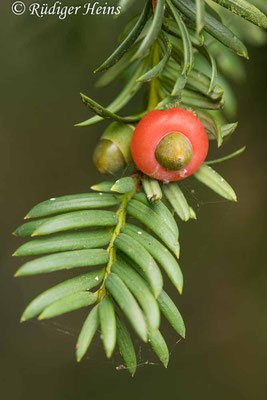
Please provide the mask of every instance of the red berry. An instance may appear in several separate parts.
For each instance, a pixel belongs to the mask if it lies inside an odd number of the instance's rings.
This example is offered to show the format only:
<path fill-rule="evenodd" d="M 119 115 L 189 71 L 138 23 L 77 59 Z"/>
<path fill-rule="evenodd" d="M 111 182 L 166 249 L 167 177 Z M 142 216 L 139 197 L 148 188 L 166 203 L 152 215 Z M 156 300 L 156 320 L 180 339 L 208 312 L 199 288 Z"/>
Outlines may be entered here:
<path fill-rule="evenodd" d="M 137 125 L 132 137 L 131 148 L 132 156 L 137 168 L 147 175 L 158 180 L 171 181 L 176 181 L 184 179 L 194 173 L 203 163 L 207 155 L 209 144 L 207 135 L 205 129 L 199 119 L 193 113 L 181 108 L 174 108 L 164 111 L 155 110 L 147 114 Z M 187 163 L 181 164 L 176 164 L 184 167 L 174 171 L 175 168 L 167 169 L 162 166 L 159 161 L 165 157 L 156 156 L 156 151 L 157 147 L 163 138 L 169 134 L 175 132 L 180 134 L 178 141 L 183 134 L 185 140 L 189 145 L 192 151 L 191 157 L 185 156 Z M 185 146 L 178 142 L 179 149 L 187 148 L 187 154 L 190 154 L 188 145 Z M 173 156 L 173 147 L 170 148 L 166 147 L 166 153 L 170 152 Z M 166 141 L 168 147 L 168 142 L 170 147 L 174 145 L 171 141 Z M 170 158 L 170 165 L 173 165 L 172 160 Z M 161 145 L 161 156 L 162 154 L 162 149 L 164 145 Z M 164 161 L 166 166 L 166 159 L 167 155 Z"/>

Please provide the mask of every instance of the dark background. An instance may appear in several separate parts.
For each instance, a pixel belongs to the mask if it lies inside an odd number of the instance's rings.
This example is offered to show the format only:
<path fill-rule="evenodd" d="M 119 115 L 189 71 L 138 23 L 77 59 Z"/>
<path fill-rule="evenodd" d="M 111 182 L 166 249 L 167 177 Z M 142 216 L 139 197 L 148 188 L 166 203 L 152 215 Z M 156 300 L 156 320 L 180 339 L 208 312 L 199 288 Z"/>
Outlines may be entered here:
<path fill-rule="evenodd" d="M 167 329 L 168 344 L 172 352 L 168 370 L 161 367 L 151 351 L 146 350 L 137 342 L 139 366 L 134 380 L 125 371 L 118 368 L 122 363 L 118 354 L 110 361 L 106 361 L 99 338 L 95 340 L 86 359 L 80 365 L 75 362 L 74 349 L 77 334 L 87 311 L 77 312 L 45 323 L 31 322 L 20 324 L 19 319 L 26 304 L 37 294 L 69 275 L 64 273 L 28 278 L 13 279 L 13 274 L 22 262 L 10 256 L 21 241 L 11 235 L 29 209 L 38 202 L 54 196 L 88 191 L 90 186 L 102 179 L 92 164 L 92 151 L 105 123 L 86 128 L 75 128 L 73 124 L 88 117 L 89 113 L 80 102 L 78 92 L 82 91 L 106 105 L 117 89 L 95 90 L 92 70 L 114 49 L 116 37 L 126 17 L 114 21 L 112 17 L 72 17 L 63 22 L 51 17 L 40 19 L 25 16 L 17 17 L 11 14 L 9 1 L 1 5 L 1 31 L 0 44 L 1 60 L 0 181 L 1 195 L 0 256 L 1 260 L 0 301 L 1 324 L 0 335 L 1 340 L 0 391 L 3 398 L 13 400 L 49 399 L 54 400 L 114 399 L 122 398 L 143 400 L 149 398 L 160 399 L 165 396 L 187 400 L 266 400 L 267 289 L 266 256 L 266 191 L 267 57 L 266 48 L 250 49 L 250 62 L 246 62 L 247 80 L 245 84 L 235 88 L 239 105 L 239 127 L 232 140 L 218 151 L 213 146 L 211 158 L 225 154 L 247 144 L 247 151 L 242 156 L 216 168 L 234 187 L 240 201 L 231 205 L 193 182 L 185 183 L 186 188 L 197 190 L 189 199 L 198 209 L 198 220 L 180 225 L 182 251 L 181 264 L 185 279 L 184 295 L 176 300 L 187 325 L 187 339 L 176 344 L 178 339 L 172 331 Z M 175 292 L 170 288 L 170 293 L 175 296 Z"/>

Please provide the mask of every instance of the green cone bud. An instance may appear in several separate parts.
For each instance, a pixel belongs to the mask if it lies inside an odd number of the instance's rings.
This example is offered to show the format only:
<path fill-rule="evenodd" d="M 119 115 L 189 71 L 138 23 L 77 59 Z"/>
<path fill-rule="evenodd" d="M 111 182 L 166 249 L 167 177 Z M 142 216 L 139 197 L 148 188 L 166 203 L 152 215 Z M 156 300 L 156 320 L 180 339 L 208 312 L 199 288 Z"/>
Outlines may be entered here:
<path fill-rule="evenodd" d="M 100 172 L 104 174 L 109 173 L 114 173 L 120 169 L 125 165 L 125 160 L 119 148 L 115 144 L 110 141 L 105 139 L 101 139 L 94 151 L 93 158 L 94 163 L 96 167 Z"/>
<path fill-rule="evenodd" d="M 93 160 L 96 167 L 101 173 L 107 173 L 114 174 L 126 165 L 131 163 L 132 159 L 131 154 L 131 143 L 132 135 L 134 130 L 134 126 L 124 124 L 116 122 L 112 122 L 107 128 L 101 137 L 100 141 L 95 149 L 93 156 Z"/>

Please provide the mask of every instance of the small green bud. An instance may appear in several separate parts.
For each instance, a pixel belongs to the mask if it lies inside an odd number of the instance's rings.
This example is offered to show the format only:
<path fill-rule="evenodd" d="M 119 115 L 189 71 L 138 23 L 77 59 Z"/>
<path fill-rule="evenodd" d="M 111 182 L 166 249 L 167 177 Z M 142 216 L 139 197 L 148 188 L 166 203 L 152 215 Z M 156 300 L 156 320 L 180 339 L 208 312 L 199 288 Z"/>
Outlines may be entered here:
<path fill-rule="evenodd" d="M 96 167 L 100 172 L 104 174 L 108 173 L 113 174 L 117 172 L 132 161 L 131 152 L 131 141 L 134 128 L 133 126 L 120 123 L 116 122 L 112 122 L 107 128 L 101 137 L 100 141 L 95 149 L 93 156 L 93 160 Z"/>
<path fill-rule="evenodd" d="M 124 158 L 119 148 L 115 144 L 110 141 L 105 139 L 101 139 L 94 151 L 93 157 L 93 161 L 96 167 L 101 173 L 105 174 L 110 173 L 114 173 L 123 168 L 126 163 Z"/>

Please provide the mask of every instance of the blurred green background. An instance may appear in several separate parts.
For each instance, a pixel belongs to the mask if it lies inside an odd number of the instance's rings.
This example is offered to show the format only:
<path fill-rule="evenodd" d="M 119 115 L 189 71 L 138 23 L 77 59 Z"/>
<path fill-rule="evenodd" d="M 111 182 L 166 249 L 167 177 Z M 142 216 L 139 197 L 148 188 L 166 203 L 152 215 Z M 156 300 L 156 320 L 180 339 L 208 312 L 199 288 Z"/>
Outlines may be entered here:
<path fill-rule="evenodd" d="M 166 327 L 168 342 L 172 354 L 168 370 L 161 367 L 152 352 L 136 341 L 139 364 L 134 380 L 120 366 L 122 362 L 117 352 L 111 361 L 106 360 L 99 338 L 95 340 L 86 359 L 80 365 L 75 362 L 74 349 L 77 334 L 87 311 L 83 310 L 45 323 L 31 322 L 20 324 L 19 319 L 26 304 L 41 291 L 69 276 L 67 272 L 14 280 L 13 275 L 22 261 L 11 257 L 12 252 L 22 241 L 11 236 L 12 231 L 23 221 L 23 217 L 32 206 L 41 201 L 54 196 L 88 191 L 90 186 L 102 179 L 92 164 L 92 152 L 105 123 L 86 128 L 75 128 L 73 124 L 90 116 L 80 101 L 78 92 L 82 91 L 106 105 L 116 92 L 116 86 L 96 91 L 92 71 L 115 47 L 115 39 L 128 16 L 115 20 L 111 16 L 71 17 L 64 21 L 51 17 L 41 19 L 25 16 L 17 17 L 11 13 L 9 1 L 0 5 L 1 92 L 0 149 L 1 230 L 0 311 L 1 315 L 0 346 L 1 358 L 0 387 L 2 397 L 11 400 L 79 400 L 90 399 L 99 400 L 124 398 L 144 400 L 151 397 L 156 400 L 166 397 L 187 400 L 262 400 L 267 398 L 267 348 L 266 195 L 267 139 L 266 130 L 267 48 L 250 49 L 250 62 L 246 62 L 247 82 L 235 88 L 239 104 L 239 127 L 231 141 L 218 151 L 212 146 L 210 158 L 228 153 L 246 144 L 248 150 L 239 158 L 220 165 L 217 169 L 235 187 L 239 200 L 237 204 L 229 204 L 193 181 L 183 183 L 188 190 L 188 198 L 197 209 L 198 220 L 180 225 L 182 253 L 180 262 L 185 278 L 184 294 L 179 298 L 170 286 L 169 291 L 176 299 L 187 325 L 187 339 L 176 343 L 179 338 Z"/>

